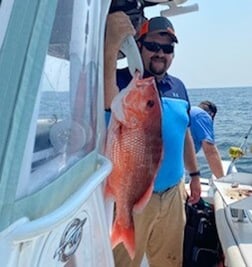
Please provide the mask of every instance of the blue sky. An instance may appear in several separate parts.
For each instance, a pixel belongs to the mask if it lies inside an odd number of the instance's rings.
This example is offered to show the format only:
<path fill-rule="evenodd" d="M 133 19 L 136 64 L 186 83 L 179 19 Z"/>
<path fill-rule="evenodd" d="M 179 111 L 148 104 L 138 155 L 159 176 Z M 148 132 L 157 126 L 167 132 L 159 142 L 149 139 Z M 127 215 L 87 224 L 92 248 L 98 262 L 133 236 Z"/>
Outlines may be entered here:
<path fill-rule="evenodd" d="M 184 82 L 187 88 L 210 88 L 229 87 L 252 86 L 252 32 L 251 28 L 252 22 L 252 0 L 188 0 L 184 5 L 188 5 L 198 3 L 199 7 L 199 11 L 171 17 L 169 18 L 173 23 L 179 42 L 176 48 L 174 60 L 169 70 L 169 73 L 178 77 Z M 164 10 L 164 6 L 157 5 L 153 7 L 145 9 L 145 14 L 148 18 L 160 15 L 160 7 Z"/>

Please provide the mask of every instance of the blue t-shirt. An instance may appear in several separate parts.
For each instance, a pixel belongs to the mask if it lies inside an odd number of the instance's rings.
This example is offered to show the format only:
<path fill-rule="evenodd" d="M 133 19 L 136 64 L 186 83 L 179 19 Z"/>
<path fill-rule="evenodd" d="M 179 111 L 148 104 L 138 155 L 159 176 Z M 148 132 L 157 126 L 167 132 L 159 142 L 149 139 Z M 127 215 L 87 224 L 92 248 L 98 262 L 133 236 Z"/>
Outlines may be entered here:
<path fill-rule="evenodd" d="M 202 141 L 206 141 L 212 144 L 216 143 L 215 142 L 214 136 L 213 121 L 210 115 L 204 110 L 199 107 L 192 107 L 190 112 L 191 122 L 191 127 L 190 125 L 191 132 L 193 139 L 196 153 L 201 149 L 202 145 Z"/>
<path fill-rule="evenodd" d="M 184 146 L 185 134 L 190 122 L 189 109 L 190 111 L 190 105 L 186 89 L 183 83 L 179 79 L 167 74 L 160 82 L 156 83 L 161 97 L 162 109 L 162 133 L 164 149 L 163 159 L 154 184 L 154 191 L 160 192 L 178 184 L 183 176 L 184 172 Z M 126 88 L 132 78 L 127 68 L 125 69 L 117 70 L 117 83 L 120 90 Z M 144 77 L 150 75 L 146 73 Z"/>

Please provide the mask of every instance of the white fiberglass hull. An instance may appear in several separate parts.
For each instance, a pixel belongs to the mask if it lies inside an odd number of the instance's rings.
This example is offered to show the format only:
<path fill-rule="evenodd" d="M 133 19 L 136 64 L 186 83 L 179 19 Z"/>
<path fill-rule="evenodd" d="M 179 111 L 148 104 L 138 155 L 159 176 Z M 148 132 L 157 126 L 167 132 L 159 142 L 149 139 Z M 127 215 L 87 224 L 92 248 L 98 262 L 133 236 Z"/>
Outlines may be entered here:
<path fill-rule="evenodd" d="M 218 233 L 225 256 L 225 264 L 229 267 L 241 267 L 245 266 L 250 267 L 252 266 L 252 197 L 252 174 L 238 172 L 227 176 L 221 179 L 225 182 L 218 181 L 214 182 L 218 190 L 215 192 L 214 199 L 216 222 Z M 248 194 L 242 195 L 246 187 Z M 233 182 L 237 183 L 238 187 L 233 187 Z M 239 192 L 236 199 L 235 192 Z"/>
<path fill-rule="evenodd" d="M 252 267 L 252 196 L 245 198 L 241 201 L 236 201 L 233 199 L 229 199 L 224 193 L 226 192 L 220 192 L 215 187 L 221 189 L 221 180 L 223 180 L 231 185 L 234 181 L 241 184 L 240 186 L 245 186 L 249 189 L 252 185 L 252 174 L 244 173 L 238 173 L 234 165 L 232 174 L 226 176 L 219 180 L 213 179 L 214 186 L 209 185 L 213 182 L 208 183 L 210 180 L 205 178 L 201 178 L 202 193 L 201 196 L 210 203 L 214 204 L 215 210 L 216 225 L 218 234 L 223 250 L 225 258 L 225 266 L 230 267 Z M 225 172 L 229 168 L 230 161 L 222 161 Z M 186 183 L 186 190 L 189 191 L 189 187 Z"/>
<path fill-rule="evenodd" d="M 252 210 L 248 211 L 249 217 L 243 222 L 239 222 L 237 217 L 232 215 L 230 208 L 226 207 L 219 193 L 217 192 L 214 199 L 215 209 L 216 223 L 219 237 L 221 242 L 225 257 L 225 266 L 232 267 L 252 267 L 252 220 L 251 211 Z"/>

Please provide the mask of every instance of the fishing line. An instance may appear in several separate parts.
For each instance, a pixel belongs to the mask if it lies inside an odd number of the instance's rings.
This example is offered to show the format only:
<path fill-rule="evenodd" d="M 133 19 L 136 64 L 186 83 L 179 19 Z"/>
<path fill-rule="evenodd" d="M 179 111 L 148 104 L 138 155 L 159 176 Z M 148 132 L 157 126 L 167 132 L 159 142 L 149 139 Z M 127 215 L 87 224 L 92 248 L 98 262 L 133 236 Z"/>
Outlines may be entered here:
<path fill-rule="evenodd" d="M 241 147 L 233 147 L 235 146 L 230 147 L 229 151 L 229 155 L 232 159 L 232 160 L 227 170 L 227 175 L 231 173 L 234 166 L 235 161 L 245 155 L 247 148 L 247 141 L 250 134 L 252 130 L 252 124 L 249 129 L 245 135 L 243 139 L 244 139 L 240 146 Z"/>
<path fill-rule="evenodd" d="M 251 125 L 247 133 L 244 137 L 244 140 L 240 147 L 240 149 L 243 149 L 241 150 L 246 151 L 247 147 L 247 141 L 248 137 L 250 134 L 252 130 L 252 125 Z"/>

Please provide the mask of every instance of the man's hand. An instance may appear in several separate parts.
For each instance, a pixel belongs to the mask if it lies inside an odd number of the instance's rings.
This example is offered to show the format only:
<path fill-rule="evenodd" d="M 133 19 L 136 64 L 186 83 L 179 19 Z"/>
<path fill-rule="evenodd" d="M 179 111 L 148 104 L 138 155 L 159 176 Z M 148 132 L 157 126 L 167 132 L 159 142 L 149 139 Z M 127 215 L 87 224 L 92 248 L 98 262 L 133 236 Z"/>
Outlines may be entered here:
<path fill-rule="evenodd" d="M 199 177 L 195 177 L 191 179 L 190 185 L 190 189 L 191 193 L 188 201 L 193 204 L 197 203 L 199 201 L 201 194 L 201 188 L 200 179 Z"/>
<path fill-rule="evenodd" d="M 130 35 L 135 36 L 136 32 L 130 20 L 129 16 L 127 16 L 124 12 L 118 11 L 120 12 L 115 12 L 108 15 L 107 19 L 105 40 L 108 45 L 118 50 L 121 46 L 122 43 L 126 37 Z"/>
<path fill-rule="evenodd" d="M 129 17 L 123 12 L 114 12 L 116 13 L 109 14 L 107 18 L 106 30 L 104 52 L 104 88 L 105 86 L 104 93 L 104 108 L 108 110 L 111 106 L 111 103 L 114 97 L 118 94 L 119 90 L 116 83 L 116 77 L 117 59 L 120 48 L 123 42 L 127 36 L 135 34 L 135 30 L 131 22 Z"/>

